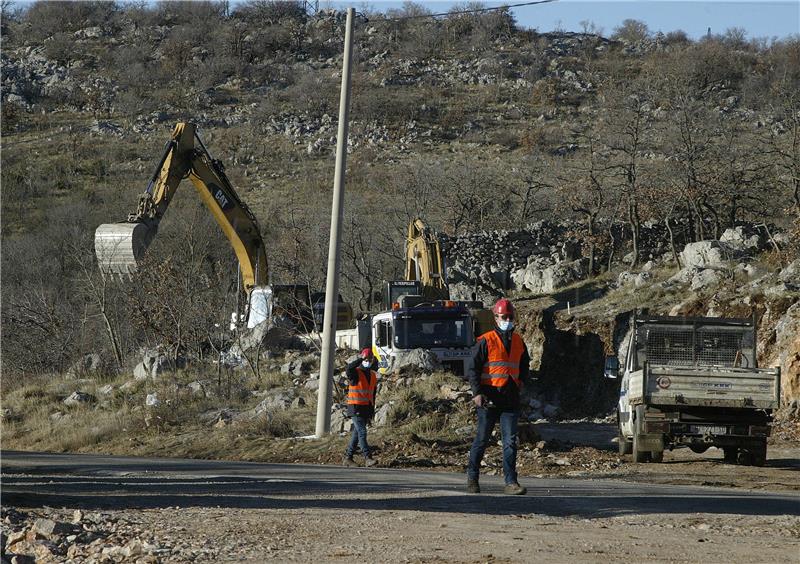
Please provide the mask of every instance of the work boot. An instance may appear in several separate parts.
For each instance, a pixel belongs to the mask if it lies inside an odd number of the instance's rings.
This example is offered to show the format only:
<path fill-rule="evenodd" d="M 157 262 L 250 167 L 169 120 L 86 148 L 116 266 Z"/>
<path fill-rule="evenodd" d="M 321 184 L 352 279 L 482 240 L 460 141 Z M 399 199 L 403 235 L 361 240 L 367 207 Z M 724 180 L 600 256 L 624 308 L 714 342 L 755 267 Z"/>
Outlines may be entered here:
<path fill-rule="evenodd" d="M 369 456 L 365 456 L 365 466 L 367 467 L 371 467 L 376 465 L 378 461 L 374 459 Z"/>
<path fill-rule="evenodd" d="M 352 455 L 350 456 L 345 455 L 343 458 L 342 465 L 346 467 L 357 467 L 358 465 L 353 458 Z"/>
<path fill-rule="evenodd" d="M 467 486 L 467 492 L 475 494 L 480 493 L 480 489 L 479 482 L 477 479 L 468 479 Z"/>
<path fill-rule="evenodd" d="M 506 484 L 504 491 L 505 495 L 524 495 L 527 491 L 525 487 L 522 487 L 517 481 L 512 483 Z"/>

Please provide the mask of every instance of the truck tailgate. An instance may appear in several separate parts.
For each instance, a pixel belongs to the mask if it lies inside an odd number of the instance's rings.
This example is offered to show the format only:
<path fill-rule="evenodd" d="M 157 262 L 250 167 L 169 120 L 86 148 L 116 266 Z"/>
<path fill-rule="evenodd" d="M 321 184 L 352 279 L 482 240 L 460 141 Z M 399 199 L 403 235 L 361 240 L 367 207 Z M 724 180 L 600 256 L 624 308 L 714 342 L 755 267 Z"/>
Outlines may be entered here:
<path fill-rule="evenodd" d="M 780 368 L 767 369 L 695 367 L 688 367 L 661 365 L 648 365 L 645 369 L 631 374 L 630 387 L 631 399 L 637 398 L 650 405 L 675 405 L 765 409 L 777 409 L 779 405 Z"/>

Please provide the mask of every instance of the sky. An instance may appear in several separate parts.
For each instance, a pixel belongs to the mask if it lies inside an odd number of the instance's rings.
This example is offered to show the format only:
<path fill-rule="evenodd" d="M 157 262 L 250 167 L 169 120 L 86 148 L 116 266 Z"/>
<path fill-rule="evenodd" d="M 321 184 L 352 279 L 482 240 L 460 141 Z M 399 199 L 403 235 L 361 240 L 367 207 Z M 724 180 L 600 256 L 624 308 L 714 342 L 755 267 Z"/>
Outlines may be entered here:
<path fill-rule="evenodd" d="M 800 0 L 704 0 L 558 0 L 553 3 L 511 8 L 519 26 L 545 32 L 557 30 L 583 32 L 582 22 L 589 21 L 602 30 L 602 35 L 609 36 L 626 18 L 644 21 L 652 32 L 682 30 L 695 40 L 707 34 L 709 26 L 713 34 L 722 34 L 729 28 L 741 28 L 745 30 L 748 38 L 782 39 L 800 33 Z M 403 1 L 332 2 L 320 0 L 320 7 L 334 7 L 340 9 L 350 5 L 360 11 L 365 5 L 377 10 L 402 8 Z M 463 5 L 464 2 L 417 0 L 433 12 L 446 12 L 455 5 Z M 487 6 L 513 5 L 527 0 L 507 0 L 503 2 L 488 0 L 481 2 Z"/>

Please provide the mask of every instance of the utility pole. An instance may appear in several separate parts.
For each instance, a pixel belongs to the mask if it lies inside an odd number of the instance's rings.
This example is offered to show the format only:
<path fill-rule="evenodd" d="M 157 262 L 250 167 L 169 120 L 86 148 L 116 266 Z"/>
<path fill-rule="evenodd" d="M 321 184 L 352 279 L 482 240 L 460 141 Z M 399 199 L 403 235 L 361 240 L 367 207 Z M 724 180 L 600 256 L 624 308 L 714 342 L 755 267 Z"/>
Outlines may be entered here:
<path fill-rule="evenodd" d="M 335 336 L 338 314 L 338 301 L 341 237 L 341 225 L 343 217 L 344 183 L 347 149 L 349 118 L 350 84 L 350 65 L 352 49 L 352 33 L 354 9 L 348 8 L 347 13 L 342 74 L 337 142 L 328 257 L 320 371 L 320 387 L 319 385 L 315 436 L 319 439 L 330 431 L 331 388 L 335 362 Z"/>

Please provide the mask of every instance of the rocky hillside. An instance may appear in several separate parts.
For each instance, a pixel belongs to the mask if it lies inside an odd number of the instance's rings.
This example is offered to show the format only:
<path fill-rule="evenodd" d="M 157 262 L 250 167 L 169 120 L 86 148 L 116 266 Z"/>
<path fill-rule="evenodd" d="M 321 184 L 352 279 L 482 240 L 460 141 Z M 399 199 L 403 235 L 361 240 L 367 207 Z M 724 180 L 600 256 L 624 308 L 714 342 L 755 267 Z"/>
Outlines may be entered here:
<path fill-rule="evenodd" d="M 489 299 L 505 293 L 529 304 L 542 344 L 559 333 L 612 335 L 611 320 L 636 308 L 701 313 L 766 314 L 764 362 L 797 363 L 783 342 L 793 342 L 796 324 L 785 314 L 797 299 L 793 265 L 798 221 L 800 46 L 796 40 L 763 43 L 728 34 L 694 42 L 678 31 L 665 35 L 622 27 L 607 38 L 588 33 L 545 34 L 519 28 L 507 11 L 433 18 L 402 19 L 425 11 L 410 3 L 401 12 L 360 14 L 355 25 L 355 48 L 341 293 L 358 311 L 372 311 L 381 282 L 401 276 L 406 224 L 419 216 L 445 236 L 453 292 Z M 177 194 L 139 279 L 132 284 L 100 280 L 93 260 L 92 237 L 96 225 L 126 217 L 146 185 L 172 127 L 179 119 L 198 122 L 206 146 L 224 165 L 234 185 L 258 218 L 267 244 L 273 282 L 307 282 L 318 289 L 324 280 L 344 23 L 342 12 L 305 13 L 294 3 L 169 2 L 150 5 L 38 2 L 21 11 L 2 5 L 2 307 L 4 372 L 24 375 L 63 372 L 86 353 L 98 354 L 105 372 L 132 371 L 141 358 L 140 348 L 156 346 L 199 360 L 210 358 L 226 339 L 211 327 L 226 326 L 237 297 L 236 265 L 228 245 L 187 187 Z M 587 346 L 608 351 L 615 344 L 605 336 Z M 592 318 L 589 330 L 578 322 Z"/>

